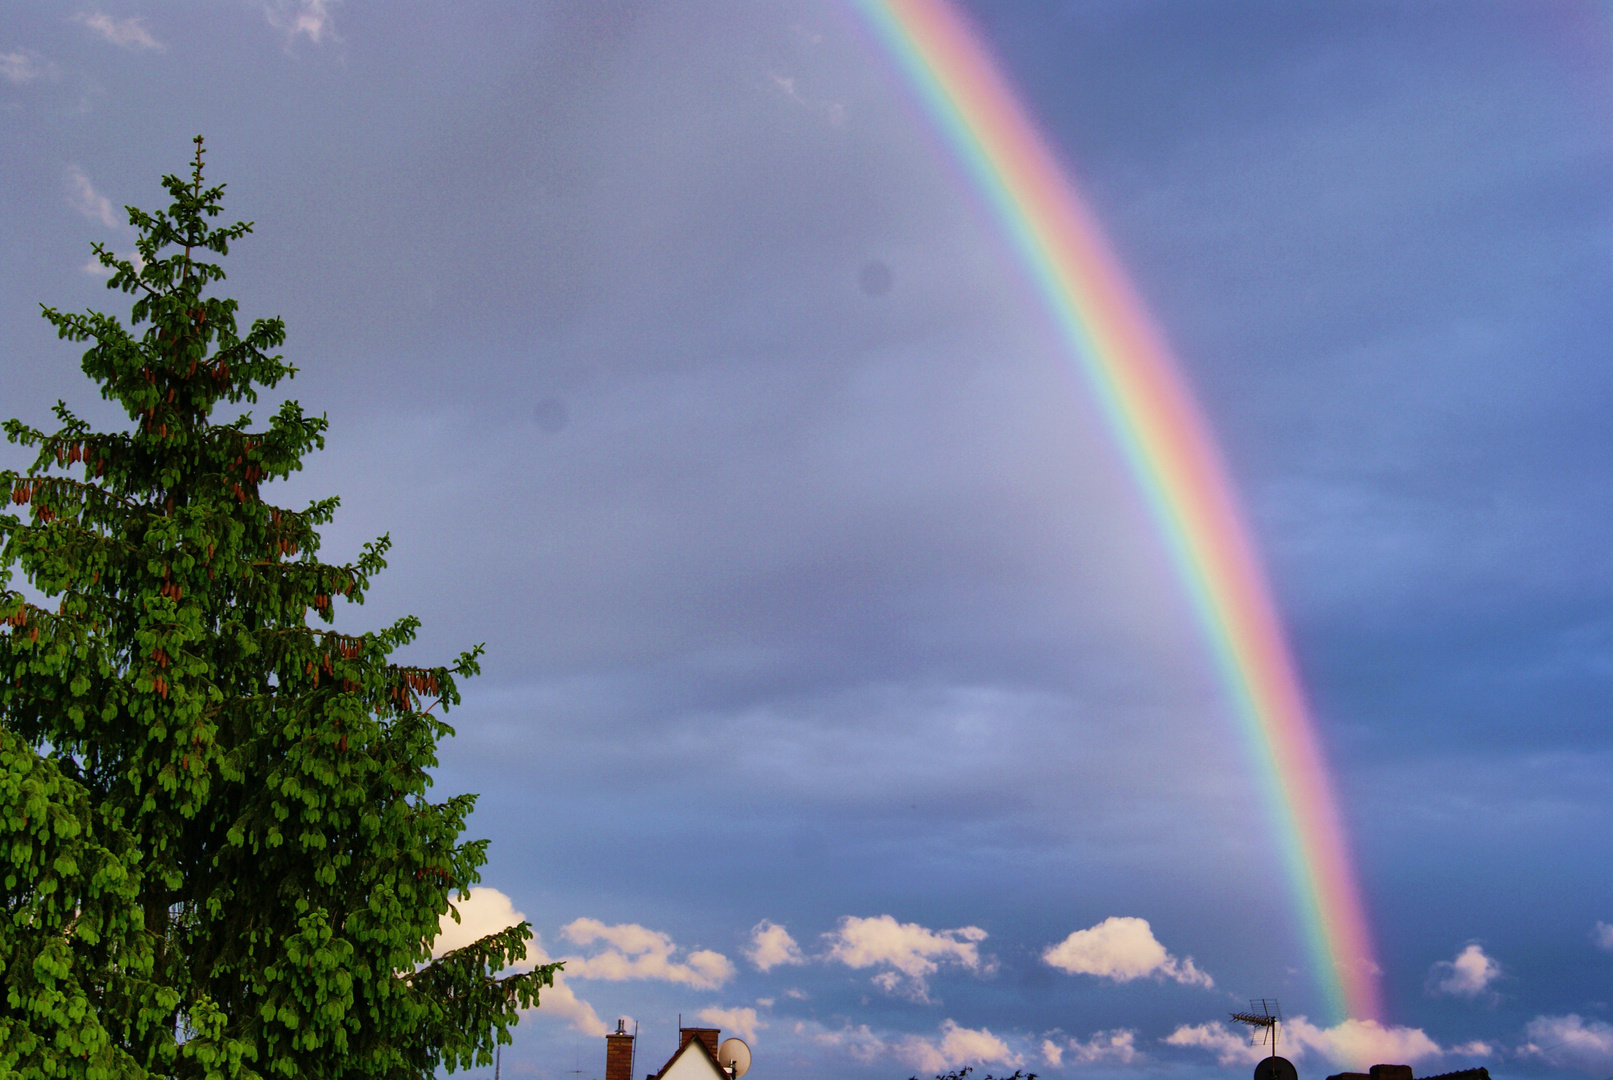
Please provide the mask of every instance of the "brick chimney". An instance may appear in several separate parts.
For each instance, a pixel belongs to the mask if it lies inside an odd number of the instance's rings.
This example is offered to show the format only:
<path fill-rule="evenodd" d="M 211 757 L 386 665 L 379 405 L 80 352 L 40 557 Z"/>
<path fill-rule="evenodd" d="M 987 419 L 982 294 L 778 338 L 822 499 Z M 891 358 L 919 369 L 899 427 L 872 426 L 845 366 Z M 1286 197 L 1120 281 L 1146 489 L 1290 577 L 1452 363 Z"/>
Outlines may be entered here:
<path fill-rule="evenodd" d="M 616 1032 L 606 1035 L 607 1043 L 605 1080 L 632 1080 L 634 1036 L 626 1032 L 624 1020 L 619 1019 Z"/>
<path fill-rule="evenodd" d="M 680 1052 L 690 1041 L 697 1039 L 702 1041 L 715 1059 L 719 1046 L 720 1028 L 680 1028 L 680 1037 L 679 1048 Z"/>

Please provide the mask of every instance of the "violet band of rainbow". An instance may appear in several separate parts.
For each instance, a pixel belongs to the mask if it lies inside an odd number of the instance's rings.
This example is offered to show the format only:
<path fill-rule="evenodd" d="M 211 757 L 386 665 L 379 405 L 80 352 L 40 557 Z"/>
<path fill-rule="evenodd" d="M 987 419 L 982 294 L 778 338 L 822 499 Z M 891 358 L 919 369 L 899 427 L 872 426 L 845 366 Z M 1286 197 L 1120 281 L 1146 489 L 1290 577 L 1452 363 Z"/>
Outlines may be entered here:
<path fill-rule="evenodd" d="M 1317 986 L 1332 1019 L 1383 1020 L 1378 963 L 1333 782 L 1263 569 L 1215 442 L 1173 359 L 1071 183 L 974 29 L 944 0 L 852 0 L 1001 224 L 1100 406 L 1153 515 L 1222 674 L 1272 821 Z"/>

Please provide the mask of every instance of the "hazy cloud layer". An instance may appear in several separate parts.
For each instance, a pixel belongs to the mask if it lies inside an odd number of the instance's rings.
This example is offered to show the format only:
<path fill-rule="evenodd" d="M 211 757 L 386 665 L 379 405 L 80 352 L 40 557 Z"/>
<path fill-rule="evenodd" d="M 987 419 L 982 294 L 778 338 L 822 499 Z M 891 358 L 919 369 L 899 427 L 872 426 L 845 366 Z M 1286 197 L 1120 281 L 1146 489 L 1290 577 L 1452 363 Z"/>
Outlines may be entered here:
<path fill-rule="evenodd" d="M 161 50 L 164 46 L 147 28 L 143 19 L 138 17 L 117 18 L 101 12 L 93 12 L 75 16 L 75 20 L 104 41 L 121 48 L 133 50 Z"/>
<path fill-rule="evenodd" d="M 49 71 L 49 65 L 38 54 L 26 49 L 15 49 L 0 54 L 0 76 L 13 85 L 20 86 L 46 75 Z"/>

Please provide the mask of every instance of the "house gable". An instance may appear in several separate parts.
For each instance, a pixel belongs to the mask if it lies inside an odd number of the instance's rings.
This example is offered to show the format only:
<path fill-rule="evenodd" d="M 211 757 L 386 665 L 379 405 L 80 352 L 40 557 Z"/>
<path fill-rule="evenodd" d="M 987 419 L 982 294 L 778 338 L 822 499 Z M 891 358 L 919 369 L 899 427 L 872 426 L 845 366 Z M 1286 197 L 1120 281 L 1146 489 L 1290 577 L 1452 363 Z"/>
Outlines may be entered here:
<path fill-rule="evenodd" d="M 689 1041 L 667 1064 L 657 1076 L 657 1080 L 730 1080 L 726 1071 L 722 1069 L 702 1040 L 696 1038 Z"/>

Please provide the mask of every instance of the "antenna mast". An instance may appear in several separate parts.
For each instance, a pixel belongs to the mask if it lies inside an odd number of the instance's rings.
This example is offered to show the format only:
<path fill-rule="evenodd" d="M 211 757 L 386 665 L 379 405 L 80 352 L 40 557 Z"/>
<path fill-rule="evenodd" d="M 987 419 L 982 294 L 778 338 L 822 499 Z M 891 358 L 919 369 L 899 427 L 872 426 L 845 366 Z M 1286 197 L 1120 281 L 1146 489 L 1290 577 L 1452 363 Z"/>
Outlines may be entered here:
<path fill-rule="evenodd" d="M 1231 1020 L 1261 1031 L 1260 1042 L 1270 1041 L 1270 1055 L 1255 1067 L 1255 1080 L 1296 1080 L 1296 1074 L 1291 1063 L 1277 1055 L 1278 1034 L 1282 1018 L 1279 1004 L 1276 999 L 1263 999 L 1252 1000 L 1248 1012 L 1235 1012 L 1231 1014 Z"/>

